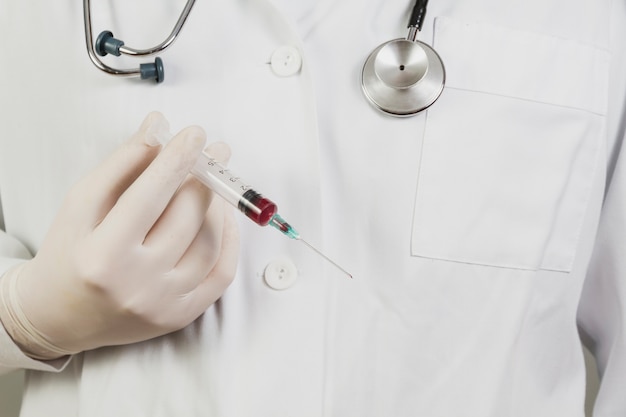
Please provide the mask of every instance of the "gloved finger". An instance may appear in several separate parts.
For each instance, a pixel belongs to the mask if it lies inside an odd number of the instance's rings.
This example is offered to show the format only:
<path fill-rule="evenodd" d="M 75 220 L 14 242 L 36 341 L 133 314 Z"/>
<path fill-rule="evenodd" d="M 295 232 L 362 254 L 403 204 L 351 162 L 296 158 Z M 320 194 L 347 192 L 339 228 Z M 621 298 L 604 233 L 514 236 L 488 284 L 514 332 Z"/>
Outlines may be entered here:
<path fill-rule="evenodd" d="M 168 206 L 147 235 L 144 242 L 144 247 L 162 255 L 160 260 L 166 269 L 174 267 L 185 253 L 196 237 L 203 224 L 207 210 L 213 199 L 219 197 L 215 195 L 205 186 L 190 175 L 183 183 L 172 198 Z"/>
<path fill-rule="evenodd" d="M 206 153 L 220 163 L 225 166 L 227 165 L 230 159 L 231 155 L 231 149 L 226 143 L 217 141 L 219 142 L 214 142 L 207 146 L 205 150 Z"/>
<path fill-rule="evenodd" d="M 216 198 L 212 201 L 210 209 L 205 213 L 203 225 L 196 235 L 194 240 L 188 247 L 175 266 L 172 278 L 176 287 L 176 291 L 180 293 L 187 293 L 193 290 L 204 280 L 207 275 L 215 266 L 221 253 L 221 246 L 223 238 L 224 218 L 224 211 L 231 207 L 225 207 L 226 203 L 220 198 Z"/>
<path fill-rule="evenodd" d="M 224 218 L 224 226 L 222 234 L 221 249 L 218 260 L 214 267 L 199 284 L 195 289 L 188 293 L 185 298 L 185 302 L 177 306 L 179 310 L 178 314 L 188 314 L 190 318 L 190 322 L 200 316 L 212 304 L 221 297 L 227 287 L 231 284 L 236 272 L 239 254 L 239 235 L 233 211 L 227 209 Z"/>
<path fill-rule="evenodd" d="M 170 263 L 171 267 L 177 264 L 196 236 L 205 219 L 205 214 L 214 198 L 220 199 L 222 198 L 214 194 L 204 185 L 193 177 L 188 177 L 183 183 L 171 200 L 164 212 L 147 235 L 143 245 L 164 254 L 163 261 Z M 226 164 L 230 155 L 230 149 L 225 143 L 213 143 L 206 148 L 205 152 L 224 164 Z"/>
<path fill-rule="evenodd" d="M 204 145 L 206 138 L 204 131 L 197 127 L 188 127 L 175 136 L 154 160 L 126 191 L 121 196 L 98 228 L 102 229 L 103 233 L 112 233 L 135 242 L 143 242 L 147 234 L 159 218 L 169 203 L 173 195 L 187 176 L 190 169 L 196 161 Z"/>
<path fill-rule="evenodd" d="M 90 217 L 85 220 L 94 226 L 102 220 L 111 209 L 120 196 L 136 179 L 154 159 L 158 154 L 160 149 L 156 136 L 169 131 L 169 125 L 163 115 L 155 111 L 147 115 L 138 131 L 127 141 L 97 167 L 80 181 L 75 190 L 81 197 L 80 211 Z M 84 202 L 89 203 L 92 210 L 85 210 Z"/>

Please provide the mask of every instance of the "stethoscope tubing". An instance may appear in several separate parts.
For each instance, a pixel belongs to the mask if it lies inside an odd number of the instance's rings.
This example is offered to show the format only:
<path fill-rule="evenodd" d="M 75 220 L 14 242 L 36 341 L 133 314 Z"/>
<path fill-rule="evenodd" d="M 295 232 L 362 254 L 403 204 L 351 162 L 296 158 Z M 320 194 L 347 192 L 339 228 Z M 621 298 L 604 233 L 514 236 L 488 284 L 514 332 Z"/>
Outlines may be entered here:
<path fill-rule="evenodd" d="M 135 56 L 137 57 L 154 55 L 163 51 L 169 47 L 178 37 L 196 1 L 197 0 L 188 0 L 175 25 L 168 37 L 161 43 L 153 48 L 145 49 L 136 49 L 128 47 L 125 45 L 119 48 L 120 53 L 131 56 Z M 91 0 L 85 0 L 88 2 Z"/>

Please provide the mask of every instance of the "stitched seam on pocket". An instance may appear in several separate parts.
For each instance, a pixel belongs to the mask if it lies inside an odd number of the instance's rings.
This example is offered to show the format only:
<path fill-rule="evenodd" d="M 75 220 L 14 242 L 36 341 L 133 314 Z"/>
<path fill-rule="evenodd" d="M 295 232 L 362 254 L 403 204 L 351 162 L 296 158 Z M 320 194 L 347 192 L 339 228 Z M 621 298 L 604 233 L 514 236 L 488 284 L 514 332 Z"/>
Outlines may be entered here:
<path fill-rule="evenodd" d="M 558 105 L 588 110 L 598 114 L 607 114 L 607 90 L 603 88 L 589 89 L 587 85 L 603 85 L 609 60 L 608 51 L 573 40 L 482 23 L 470 23 L 443 16 L 436 18 L 434 46 L 442 57 L 447 69 L 447 87 L 461 88 L 498 94 L 509 97 L 518 97 Z M 513 84 L 506 82 L 507 77 L 516 77 L 517 82 Z M 547 68 L 556 76 L 545 77 Z"/>
<path fill-rule="evenodd" d="M 534 103 L 568 109 L 579 111 L 600 116 L 605 116 L 605 113 L 598 112 L 588 109 L 576 106 L 571 106 L 553 103 L 552 102 L 537 100 L 521 97 L 511 96 L 504 94 L 474 89 L 469 88 L 457 87 L 446 86 L 445 88 L 449 90 L 456 90 L 470 92 L 472 93 L 489 95 L 499 97 L 503 97 L 509 99 L 524 101 Z"/>

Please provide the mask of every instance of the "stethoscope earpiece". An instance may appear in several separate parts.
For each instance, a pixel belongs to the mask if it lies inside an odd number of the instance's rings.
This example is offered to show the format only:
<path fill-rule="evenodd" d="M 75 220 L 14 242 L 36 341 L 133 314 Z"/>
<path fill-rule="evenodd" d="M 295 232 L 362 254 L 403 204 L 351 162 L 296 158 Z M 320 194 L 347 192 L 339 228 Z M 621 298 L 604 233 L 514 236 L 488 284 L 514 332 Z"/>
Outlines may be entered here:
<path fill-rule="evenodd" d="M 124 46 L 124 42 L 114 37 L 111 31 L 103 31 L 97 36 L 94 46 L 95 52 L 100 56 L 105 56 L 109 54 L 116 56 L 121 56 L 120 48 Z M 158 83 L 161 83 L 164 79 L 164 65 L 162 60 L 160 57 L 156 57 L 154 63 L 142 63 L 139 67 L 139 75 L 142 80 L 154 80 Z"/>
<path fill-rule="evenodd" d="M 111 54 L 117 56 L 121 55 L 120 49 L 124 44 L 124 42 L 114 37 L 111 31 L 102 31 L 98 36 L 96 40 L 94 45 L 96 53 L 100 56 L 106 56 L 107 54 Z"/>
<path fill-rule="evenodd" d="M 161 83 L 164 79 L 164 67 L 162 59 L 160 57 L 156 57 L 153 63 L 144 63 L 140 64 L 140 78 L 143 80 L 153 80 L 157 83 Z"/>
<path fill-rule="evenodd" d="M 409 24 L 409 33 L 406 39 L 395 39 L 382 44 L 372 51 L 365 62 L 362 72 L 361 83 L 362 89 L 368 101 L 381 111 L 393 116 L 403 117 L 413 115 L 431 106 L 438 98 L 443 90 L 445 83 L 445 70 L 442 60 L 432 47 L 416 39 L 422 24 L 426 8 L 427 0 L 417 0 Z"/>

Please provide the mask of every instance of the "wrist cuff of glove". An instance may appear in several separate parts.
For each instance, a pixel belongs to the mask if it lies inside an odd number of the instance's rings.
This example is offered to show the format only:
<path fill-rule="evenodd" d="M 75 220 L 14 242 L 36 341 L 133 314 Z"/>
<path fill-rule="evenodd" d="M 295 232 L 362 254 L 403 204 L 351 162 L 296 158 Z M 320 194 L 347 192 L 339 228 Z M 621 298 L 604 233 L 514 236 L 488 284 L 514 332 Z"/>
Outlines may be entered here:
<path fill-rule="evenodd" d="M 76 353 L 65 350 L 56 346 L 47 339 L 48 338 L 36 329 L 24 313 L 21 307 L 17 286 L 19 274 L 22 268 L 25 264 L 23 263 L 7 271 L 0 280 L 0 320 L 11 337 L 24 353 L 35 359 L 42 360 L 49 360 Z"/>

